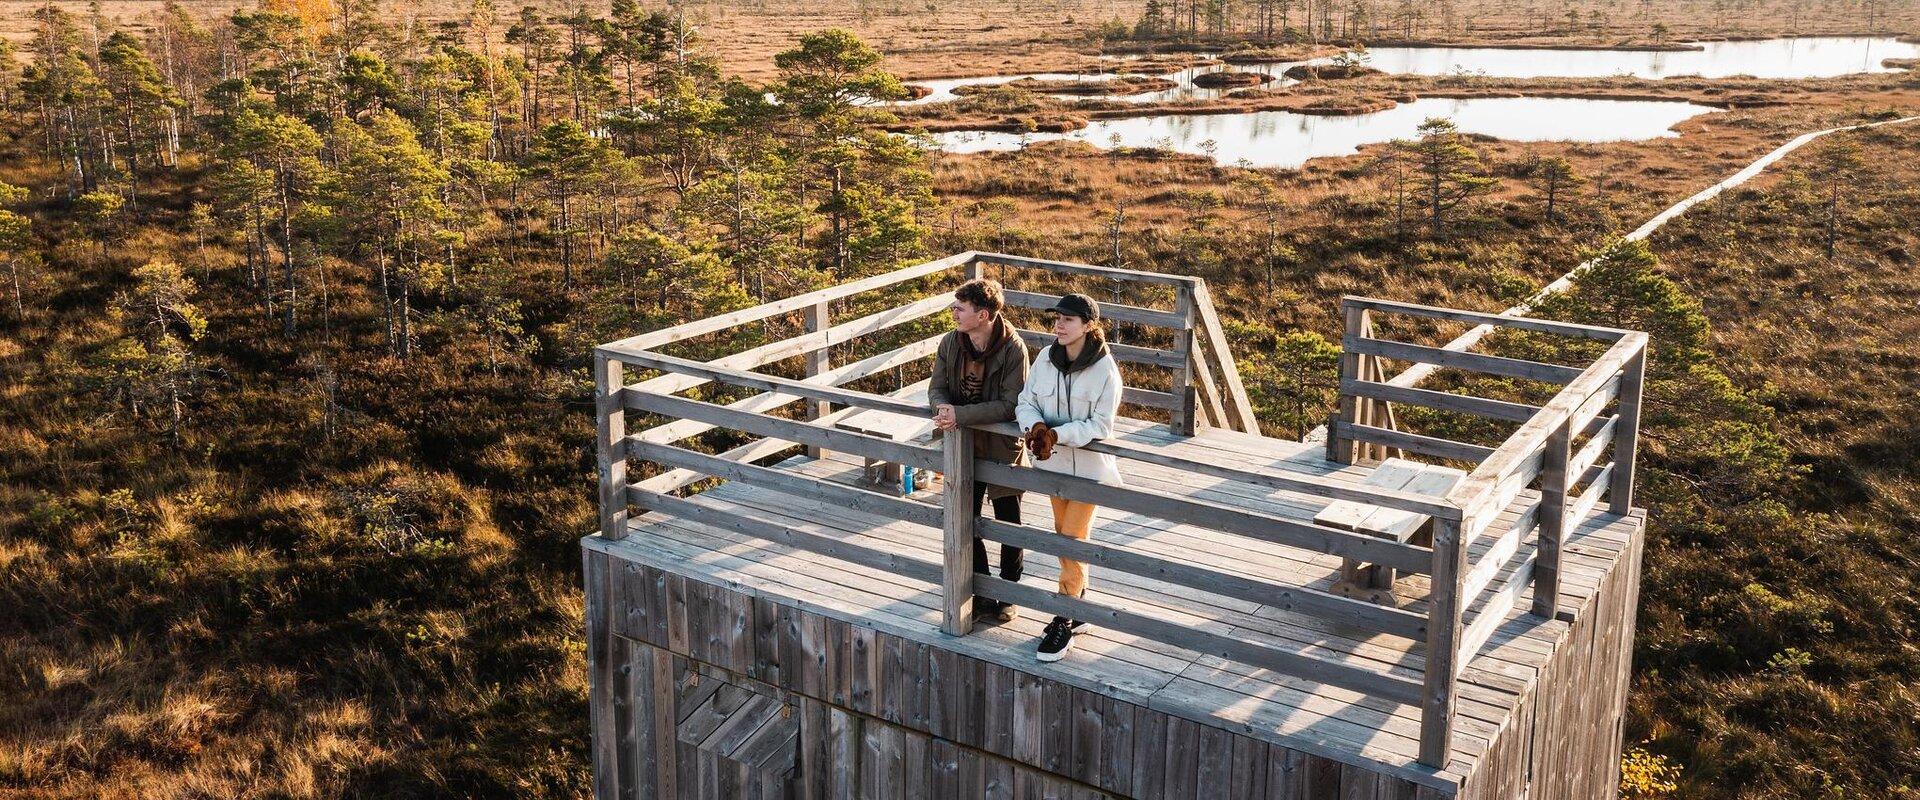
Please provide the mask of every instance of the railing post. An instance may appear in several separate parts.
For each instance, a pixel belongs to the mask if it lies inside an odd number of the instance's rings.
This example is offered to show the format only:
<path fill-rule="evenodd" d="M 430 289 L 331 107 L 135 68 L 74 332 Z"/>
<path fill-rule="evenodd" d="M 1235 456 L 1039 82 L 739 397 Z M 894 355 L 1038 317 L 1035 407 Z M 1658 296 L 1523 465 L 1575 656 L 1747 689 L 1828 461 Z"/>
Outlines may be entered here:
<path fill-rule="evenodd" d="M 1192 390 L 1194 365 L 1195 301 L 1192 284 L 1182 282 L 1177 290 L 1176 312 L 1184 321 L 1184 328 L 1173 332 L 1173 352 L 1183 366 L 1175 371 L 1170 389 L 1176 406 L 1170 413 L 1170 428 L 1175 435 L 1192 436 L 1195 432 L 1197 409 L 1197 394 Z"/>
<path fill-rule="evenodd" d="M 942 584 L 943 630 L 950 635 L 966 635 L 971 631 L 973 619 L 974 581 L 972 551 L 977 519 L 972 504 L 974 481 L 973 431 L 965 426 L 943 431 L 942 440 L 945 472 L 943 497 L 944 513 L 943 579 Z"/>
<path fill-rule="evenodd" d="M 1635 462 L 1637 451 L 1647 351 L 1645 344 L 1623 367 L 1618 395 L 1612 459 L 1613 465 L 1608 493 L 1609 511 L 1617 516 L 1630 513 L 1633 500 L 1635 476 Z"/>
<path fill-rule="evenodd" d="M 610 541 L 625 537 L 628 517 L 627 464 L 625 448 L 626 428 L 624 418 L 624 363 L 597 352 L 594 361 L 597 447 L 597 462 L 599 481 L 599 516 L 601 535 Z"/>
<path fill-rule="evenodd" d="M 1533 577 L 1532 614 L 1550 619 L 1556 615 L 1558 607 L 1560 554 L 1567 519 L 1568 473 L 1572 434 L 1570 418 L 1561 422 L 1546 439 L 1540 476 L 1540 503 L 1537 513 L 1539 533 Z"/>
<path fill-rule="evenodd" d="M 1433 555 L 1427 641 L 1427 651 L 1422 700 L 1421 730 L 1418 762 L 1436 768 L 1445 768 L 1448 761 L 1454 711 L 1462 622 L 1461 598 L 1464 579 L 1465 543 L 1461 533 L 1466 521 L 1434 516 L 1433 521 Z M 1498 513 L 1496 509 L 1480 513 Z"/>
<path fill-rule="evenodd" d="M 1352 345 L 1367 334 L 1371 324 L 1367 310 L 1344 297 L 1341 306 L 1344 318 L 1344 326 L 1340 364 L 1340 379 L 1344 381 L 1359 379 L 1362 355 L 1354 352 Z M 1350 465 L 1356 461 L 1355 441 L 1343 435 L 1342 423 L 1352 424 L 1358 421 L 1360 398 L 1342 391 L 1338 399 L 1338 406 L 1327 432 L 1327 460 Z"/>
<path fill-rule="evenodd" d="M 828 302 L 821 302 L 806 308 L 804 313 L 805 329 L 806 333 L 816 333 L 829 327 L 830 311 Z M 817 376 L 831 369 L 831 342 L 807 354 L 805 372 L 808 377 Z M 806 419 L 810 421 L 818 419 L 830 413 L 831 405 L 826 401 L 815 400 L 806 402 Z M 816 446 L 807 446 L 805 450 L 806 455 L 816 459 L 824 456 L 824 451 Z"/>

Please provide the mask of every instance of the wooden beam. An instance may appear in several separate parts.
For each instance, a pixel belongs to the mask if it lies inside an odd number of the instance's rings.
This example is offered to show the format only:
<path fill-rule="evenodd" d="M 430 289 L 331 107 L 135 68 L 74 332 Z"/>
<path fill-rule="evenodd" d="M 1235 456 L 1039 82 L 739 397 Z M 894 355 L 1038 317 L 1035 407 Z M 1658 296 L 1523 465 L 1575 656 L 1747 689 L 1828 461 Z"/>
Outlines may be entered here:
<path fill-rule="evenodd" d="M 1401 703 L 1413 703 L 1420 697 L 1420 685 L 1409 678 L 1366 670 L 1282 648 L 1212 632 L 986 575 L 975 576 L 978 592 L 990 598 L 1116 630 L 1181 648 L 1243 663 Z"/>
<path fill-rule="evenodd" d="M 1067 558 L 1110 569 L 1293 612 L 1316 616 L 1344 625 L 1352 625 L 1372 631 L 1417 640 L 1425 639 L 1426 619 L 1420 614 L 1343 597 L 1301 586 L 1278 584 L 1169 560 L 1087 540 L 1073 539 L 1050 531 L 983 518 L 977 521 L 980 537 L 1054 556 Z"/>
<path fill-rule="evenodd" d="M 1460 607 L 1465 543 L 1458 522 L 1436 519 L 1433 525 L 1433 554 L 1426 666 L 1420 702 L 1422 712 L 1418 762 L 1434 768 L 1446 768 L 1449 758 L 1458 676 L 1461 666 L 1456 656 L 1462 632 Z"/>
<path fill-rule="evenodd" d="M 1616 430 L 1609 500 L 1611 513 L 1623 516 L 1631 512 L 1634 497 L 1635 465 L 1637 454 L 1645 369 L 1647 357 L 1646 349 L 1642 346 L 1623 367 L 1620 379 L 1616 417 L 1621 423 Z"/>
<path fill-rule="evenodd" d="M 1463 603 L 1470 604 L 1485 589 L 1490 585 L 1500 570 L 1518 550 L 1525 537 L 1532 532 L 1538 523 L 1539 502 L 1535 501 L 1495 542 L 1472 567 L 1463 581 L 1462 597 Z"/>
<path fill-rule="evenodd" d="M 624 490 L 627 482 L 625 407 L 622 402 L 623 366 L 620 362 L 596 355 L 594 362 L 596 390 L 595 398 L 596 410 L 597 469 L 599 482 L 599 518 L 601 535 L 611 541 L 625 537 L 629 510 Z"/>
<path fill-rule="evenodd" d="M 831 369 L 831 337 L 827 342 L 807 352 L 805 377 L 816 378 Z M 830 329 L 830 303 L 822 301 L 806 308 L 804 313 L 805 329 L 808 333 L 819 333 Z M 819 400 L 812 400 L 807 403 L 805 418 L 811 422 L 831 413 L 831 403 Z M 818 458 L 825 454 L 821 448 L 809 446 L 805 451 L 808 456 Z"/>
<path fill-rule="evenodd" d="M 1485 418 L 1523 422 L 1539 411 L 1540 407 L 1460 394 L 1399 386 L 1368 380 L 1341 379 L 1339 390 L 1343 393 L 1371 399 L 1468 414 Z"/>
<path fill-rule="evenodd" d="M 796 356 L 818 354 L 824 358 L 827 347 L 937 314 L 948 305 L 947 298 L 931 296 L 820 330 L 813 330 L 811 319 L 820 306 L 810 306 L 803 310 L 809 318 L 808 333 L 762 345 L 705 362 L 713 366 L 738 369 L 751 369 Z M 684 374 L 670 373 L 652 378 L 630 387 L 655 393 L 674 394 L 706 384 L 709 380 Z"/>
<path fill-rule="evenodd" d="M 942 589 L 942 630 L 951 636 L 963 636 L 972 631 L 975 582 L 972 554 L 978 516 L 972 507 L 975 483 L 974 431 L 964 426 L 942 432 L 942 445 L 945 479 L 943 494 L 944 511 Z"/>
<path fill-rule="evenodd" d="M 1564 385 L 1569 384 L 1581 376 L 1583 371 L 1579 368 L 1483 354 L 1461 352 L 1383 339 L 1359 339 L 1350 346 L 1359 354 L 1377 356 L 1396 360 L 1438 364 L 1445 367 Z"/>
<path fill-rule="evenodd" d="M 1176 312 L 1185 324 L 1184 328 L 1172 331 L 1174 344 L 1171 350 L 1180 358 L 1182 366 L 1173 373 L 1169 394 L 1177 402 L 1170 412 L 1169 428 L 1174 434 L 1182 436 L 1193 436 L 1197 422 L 1194 395 L 1188 391 L 1193 382 L 1192 378 L 1195 338 L 1191 323 L 1194 303 L 1191 287 L 1184 284 L 1176 288 Z"/>
<path fill-rule="evenodd" d="M 1376 444 L 1445 459 L 1479 462 L 1491 456 L 1496 449 L 1447 439 L 1346 422 L 1335 422 L 1335 430 L 1345 439 Z"/>
<path fill-rule="evenodd" d="M 850 485 L 816 479 L 797 472 L 754 465 L 672 446 L 636 441 L 629 441 L 633 457 L 661 464 L 696 470 L 704 474 L 860 511 L 924 526 L 939 527 L 942 523 L 942 512 L 939 507 L 894 495 L 871 491 Z"/>
<path fill-rule="evenodd" d="M 1361 354 L 1355 349 L 1359 340 L 1367 336 L 1370 326 L 1367 320 L 1368 311 L 1363 307 L 1343 300 L 1341 308 L 1343 319 L 1342 349 L 1339 364 L 1340 382 L 1361 379 Z M 1339 430 L 1342 423 L 1350 424 L 1359 422 L 1359 406 L 1362 398 L 1341 391 L 1337 398 L 1337 406 L 1333 417 L 1329 421 L 1326 442 L 1326 460 L 1344 464 L 1353 464 L 1358 456 L 1356 444 Z"/>
<path fill-rule="evenodd" d="M 804 399 L 825 400 L 846 405 L 912 415 L 927 414 L 925 406 L 881 395 L 810 383 L 803 380 L 784 378 L 750 371 L 728 368 L 648 351 L 606 353 L 619 360 L 657 370 L 693 375 L 738 386 L 792 394 Z M 629 390 L 625 393 L 629 398 L 645 393 L 637 390 Z M 607 352 L 604 348 L 596 348 L 596 353 Z"/>
<path fill-rule="evenodd" d="M 1567 515 L 1567 497 L 1566 492 L 1571 432 L 1564 422 L 1547 440 L 1541 474 L 1541 500 L 1539 508 L 1539 533 L 1536 551 L 1538 555 L 1533 574 L 1534 583 L 1532 613 L 1548 619 L 1554 618 L 1558 607 L 1560 584 L 1560 551 L 1566 531 Z"/>
<path fill-rule="evenodd" d="M 1431 306 L 1367 297 L 1347 296 L 1342 298 L 1343 303 L 1349 302 L 1362 307 L 1413 316 L 1447 320 L 1610 341 L 1616 341 L 1631 332 L 1621 329 L 1502 314 L 1497 314 Z"/>
<path fill-rule="evenodd" d="M 1207 353 L 1203 344 L 1196 338 L 1194 343 L 1195 349 L 1190 361 L 1188 372 L 1198 378 L 1193 387 L 1196 393 L 1198 409 L 1204 412 L 1207 426 L 1219 428 L 1230 428 L 1229 421 L 1212 372 L 1208 367 Z"/>
<path fill-rule="evenodd" d="M 635 336 L 605 344 L 600 347 L 617 352 L 645 350 L 785 313 L 789 313 L 823 302 L 828 302 L 935 274 L 971 263 L 977 254 L 969 251 L 851 282 Z"/>
<path fill-rule="evenodd" d="M 1591 434 L 1586 444 L 1569 459 L 1567 470 L 1569 488 L 1580 478 L 1586 477 L 1589 469 L 1597 464 L 1602 454 L 1611 442 L 1618 428 L 1619 417 L 1616 415 L 1608 419 L 1595 433 Z"/>
<path fill-rule="evenodd" d="M 694 523 L 710 525 L 752 537 L 763 539 L 858 564 L 915 580 L 936 583 L 941 580 L 941 569 L 938 565 L 875 548 L 852 543 L 833 536 L 809 532 L 802 526 L 762 519 L 734 509 L 716 506 L 699 494 L 685 499 L 636 487 L 627 489 L 635 504 Z"/>
<path fill-rule="evenodd" d="M 1537 572 L 1537 553 L 1529 553 L 1522 557 L 1504 582 L 1495 588 L 1473 622 L 1463 629 L 1460 648 L 1459 664 L 1469 664 L 1490 639 L 1493 633 L 1515 606 L 1529 582 L 1529 577 Z"/>
<path fill-rule="evenodd" d="M 837 386 L 931 356 L 936 352 L 943 333 L 806 378 L 805 383 Z M 710 430 L 718 426 L 693 420 L 681 419 L 643 430 L 638 435 L 648 441 L 669 444 Z M 765 413 L 803 398 L 796 395 L 773 392 L 765 392 L 726 404 L 727 408 L 756 413 Z M 639 390 L 639 385 L 628 386 L 629 391 Z"/>
<path fill-rule="evenodd" d="M 1167 467 L 1196 475 L 1301 493 L 1316 498 L 1348 500 L 1458 520 L 1462 510 L 1438 497 L 1415 493 L 1383 489 L 1358 483 L 1339 482 L 1303 473 L 1254 471 L 1172 455 L 1159 448 L 1133 445 L 1117 439 L 1090 442 L 1081 449 Z M 1016 437 L 1021 433 L 1013 423 L 974 426 L 980 430 Z"/>
<path fill-rule="evenodd" d="M 762 438 L 716 454 L 715 458 L 738 462 L 747 463 L 774 456 L 795 446 L 793 442 L 770 438 Z M 649 491 L 665 493 L 680 489 L 709 477 L 707 473 L 685 468 L 679 468 L 664 472 L 636 483 L 635 487 Z"/>
<path fill-rule="evenodd" d="M 1126 269 L 1073 262 L 1056 261 L 989 252 L 976 252 L 969 255 L 976 261 L 1010 267 L 1039 269 L 1064 274 L 1073 274 L 1125 281 L 1172 286 L 1190 285 L 1196 279 L 1186 276 Z"/>
<path fill-rule="evenodd" d="M 1586 488 L 1572 505 L 1568 518 L 1568 527 L 1573 528 L 1583 521 L 1597 504 L 1600 498 L 1607 491 L 1612 471 L 1616 468 L 1614 464 L 1608 464 L 1594 477 L 1591 484 Z"/>
<path fill-rule="evenodd" d="M 1175 395 L 1166 392 L 1123 386 L 1122 391 L 1122 403 L 1164 410 L 1178 410 L 1182 405 Z"/>
<path fill-rule="evenodd" d="M 628 391 L 627 407 L 658 414 L 688 418 L 775 439 L 860 455 L 922 469 L 938 469 L 941 463 L 936 449 L 801 421 L 741 411 L 709 403 L 668 395 L 658 395 Z"/>
<path fill-rule="evenodd" d="M 1431 567 L 1430 553 L 1426 548 L 1251 511 L 1156 494 L 1128 487 L 1109 485 L 1067 474 L 982 462 L 976 465 L 975 477 L 990 484 L 1051 495 L 1113 509 L 1334 555 L 1351 557 L 1365 562 L 1390 566 L 1411 573 L 1426 573 Z"/>
<path fill-rule="evenodd" d="M 1103 302 L 1099 305 L 1101 317 L 1112 321 L 1178 330 L 1190 327 L 1188 320 L 1175 311 L 1166 311 L 1107 302 Z M 1007 289 L 1003 293 L 1008 305 L 1023 308 L 1044 310 L 1054 307 L 1058 302 L 1061 296 Z"/>
<path fill-rule="evenodd" d="M 1570 418 L 1580 405 L 1606 382 L 1611 381 L 1635 352 L 1645 349 L 1647 334 L 1634 332 L 1614 343 L 1604 354 L 1557 394 L 1532 418 L 1497 448 L 1494 454 L 1484 461 L 1449 495 L 1449 499 L 1461 505 L 1470 520 L 1495 499 L 1494 492 L 1505 480 L 1509 473 L 1524 462 L 1537 461 L 1547 437 Z"/>
<path fill-rule="evenodd" d="M 1258 434 L 1260 430 L 1253 406 L 1247 393 L 1208 287 L 1204 280 L 1196 280 L 1193 288 L 1199 324 L 1198 329 L 1206 350 L 1220 368 L 1220 378 L 1234 423 L 1228 427 L 1247 433 Z"/>
<path fill-rule="evenodd" d="M 1170 351 L 1109 342 L 1108 346 L 1111 353 L 1120 363 L 1133 363 L 1173 369 L 1179 368 L 1178 356 Z M 1037 350 L 1053 343 L 1055 339 L 1053 334 L 1036 330 L 1015 328 L 1030 348 Z"/>

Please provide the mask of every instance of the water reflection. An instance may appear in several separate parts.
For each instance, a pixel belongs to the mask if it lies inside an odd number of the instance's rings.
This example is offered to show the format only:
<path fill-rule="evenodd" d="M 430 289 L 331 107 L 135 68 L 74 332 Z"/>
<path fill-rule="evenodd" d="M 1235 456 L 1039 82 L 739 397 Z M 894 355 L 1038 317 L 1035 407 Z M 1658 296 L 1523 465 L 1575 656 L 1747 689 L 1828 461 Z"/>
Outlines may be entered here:
<path fill-rule="evenodd" d="M 1213 115 L 1169 115 L 1096 121 L 1082 129 L 1065 133 L 947 132 L 931 136 L 941 150 L 959 153 L 1014 150 L 1034 141 L 1079 140 L 1101 147 L 1155 147 L 1193 154 L 1211 154 L 1219 164 L 1261 167 L 1298 167 L 1310 158 L 1353 154 L 1362 145 L 1414 137 L 1421 122 L 1432 117 L 1450 118 L 1462 131 L 1516 141 L 1559 140 L 1589 142 L 1633 140 L 1675 136 L 1672 125 L 1718 108 L 1674 101 L 1628 101 L 1549 98 L 1494 98 L 1448 99 L 1421 99 L 1376 113 L 1334 117 L 1275 111 Z"/>
<path fill-rule="evenodd" d="M 1849 74 L 1896 71 L 1880 64 L 1886 58 L 1920 58 L 1920 44 L 1905 43 L 1890 37 L 1804 37 L 1755 41 L 1698 43 L 1702 51 L 1641 52 L 1606 50 L 1521 50 L 1486 48 L 1437 48 L 1383 47 L 1370 50 L 1370 66 L 1391 73 L 1435 75 L 1464 72 L 1496 77 L 1604 77 L 1621 75 L 1653 79 L 1687 75 L 1716 78 L 1738 75 L 1782 79 L 1830 77 Z"/>
<path fill-rule="evenodd" d="M 1803 37 L 1755 41 L 1699 43 L 1699 51 L 1642 52 L 1613 50 L 1525 50 L 1455 47 L 1381 47 L 1369 51 L 1368 65 L 1389 73 L 1437 75 L 1461 73 L 1514 78 L 1547 77 L 1583 78 L 1621 76 L 1652 78 L 1693 75 L 1710 78 L 1744 75 L 1766 78 L 1813 78 L 1895 71 L 1880 64 L 1887 58 L 1920 58 L 1920 44 L 1905 43 L 1891 37 Z M 1176 82 L 1174 89 L 1129 95 L 1093 95 L 1099 99 L 1141 103 L 1156 103 L 1218 99 L 1234 88 L 1207 89 L 1191 85 L 1194 76 L 1226 70 L 1254 72 L 1275 76 L 1270 88 L 1294 83 L 1280 76 L 1289 68 L 1308 61 L 1265 64 L 1200 66 L 1156 75 Z M 962 86 L 999 85 L 1022 79 L 1098 82 L 1112 79 L 1113 75 L 1093 73 L 1034 73 L 1026 74 L 915 81 L 933 91 L 931 95 L 899 105 L 919 105 L 957 100 L 953 90 Z"/>

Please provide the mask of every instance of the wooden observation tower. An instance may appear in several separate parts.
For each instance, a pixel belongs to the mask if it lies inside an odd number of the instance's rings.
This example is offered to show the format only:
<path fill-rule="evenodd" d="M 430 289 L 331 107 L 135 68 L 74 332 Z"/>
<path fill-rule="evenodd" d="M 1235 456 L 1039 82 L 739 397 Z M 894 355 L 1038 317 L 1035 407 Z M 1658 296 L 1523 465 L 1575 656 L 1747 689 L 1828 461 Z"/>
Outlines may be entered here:
<path fill-rule="evenodd" d="M 1262 437 L 1205 283 L 1190 277 L 971 252 L 597 347 L 601 530 L 583 540 L 596 792 L 600 798 L 1245 798 L 1583 800 L 1615 796 L 1644 529 L 1631 497 L 1646 337 L 1643 333 L 1347 297 L 1338 409 L 1324 445 Z M 969 432 L 929 437 L 924 382 L 954 285 L 982 273 L 1003 281 L 1016 325 L 1066 290 L 1101 296 L 1130 385 L 1115 436 L 1094 446 L 1120 457 L 1124 487 L 972 459 Z M 1436 332 L 1475 326 L 1587 341 L 1585 363 L 1557 365 L 1470 351 L 1477 334 L 1437 347 L 1374 336 L 1382 329 Z M 1403 430 L 1391 406 L 1474 418 L 1506 437 L 1492 447 Z M 1433 373 L 1498 375 L 1547 399 L 1538 406 L 1418 386 Z M 1016 583 L 970 572 L 972 536 L 1028 547 L 1028 577 Z M 1023 526 L 968 514 L 974 481 L 1026 489 Z M 1085 543 L 1052 534 L 1046 494 L 1093 502 L 1102 510 Z M 1054 613 L 1091 622 L 1065 661 L 1036 663 L 1035 639 Z M 1079 600 L 1052 591 L 1057 555 L 1089 563 L 1093 588 Z M 973 622 L 974 593 L 1020 605 L 1022 617 L 1002 626 Z M 686 448 L 688 438 L 719 429 L 728 444 L 717 455 Z M 713 357 L 716 342 L 743 342 L 744 349 Z"/>

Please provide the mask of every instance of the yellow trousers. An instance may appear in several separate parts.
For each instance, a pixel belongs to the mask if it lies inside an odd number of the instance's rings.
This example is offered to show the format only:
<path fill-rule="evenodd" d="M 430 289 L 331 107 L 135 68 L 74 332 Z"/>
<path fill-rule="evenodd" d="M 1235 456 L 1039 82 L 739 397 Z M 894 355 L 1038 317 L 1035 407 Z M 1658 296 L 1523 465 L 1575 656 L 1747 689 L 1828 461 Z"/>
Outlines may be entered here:
<path fill-rule="evenodd" d="M 1093 504 L 1051 497 L 1055 532 L 1083 541 L 1088 539 L 1093 518 L 1096 508 Z M 1084 563 L 1062 557 L 1059 582 L 1059 593 L 1076 597 L 1083 593 L 1088 583 L 1087 570 Z"/>

